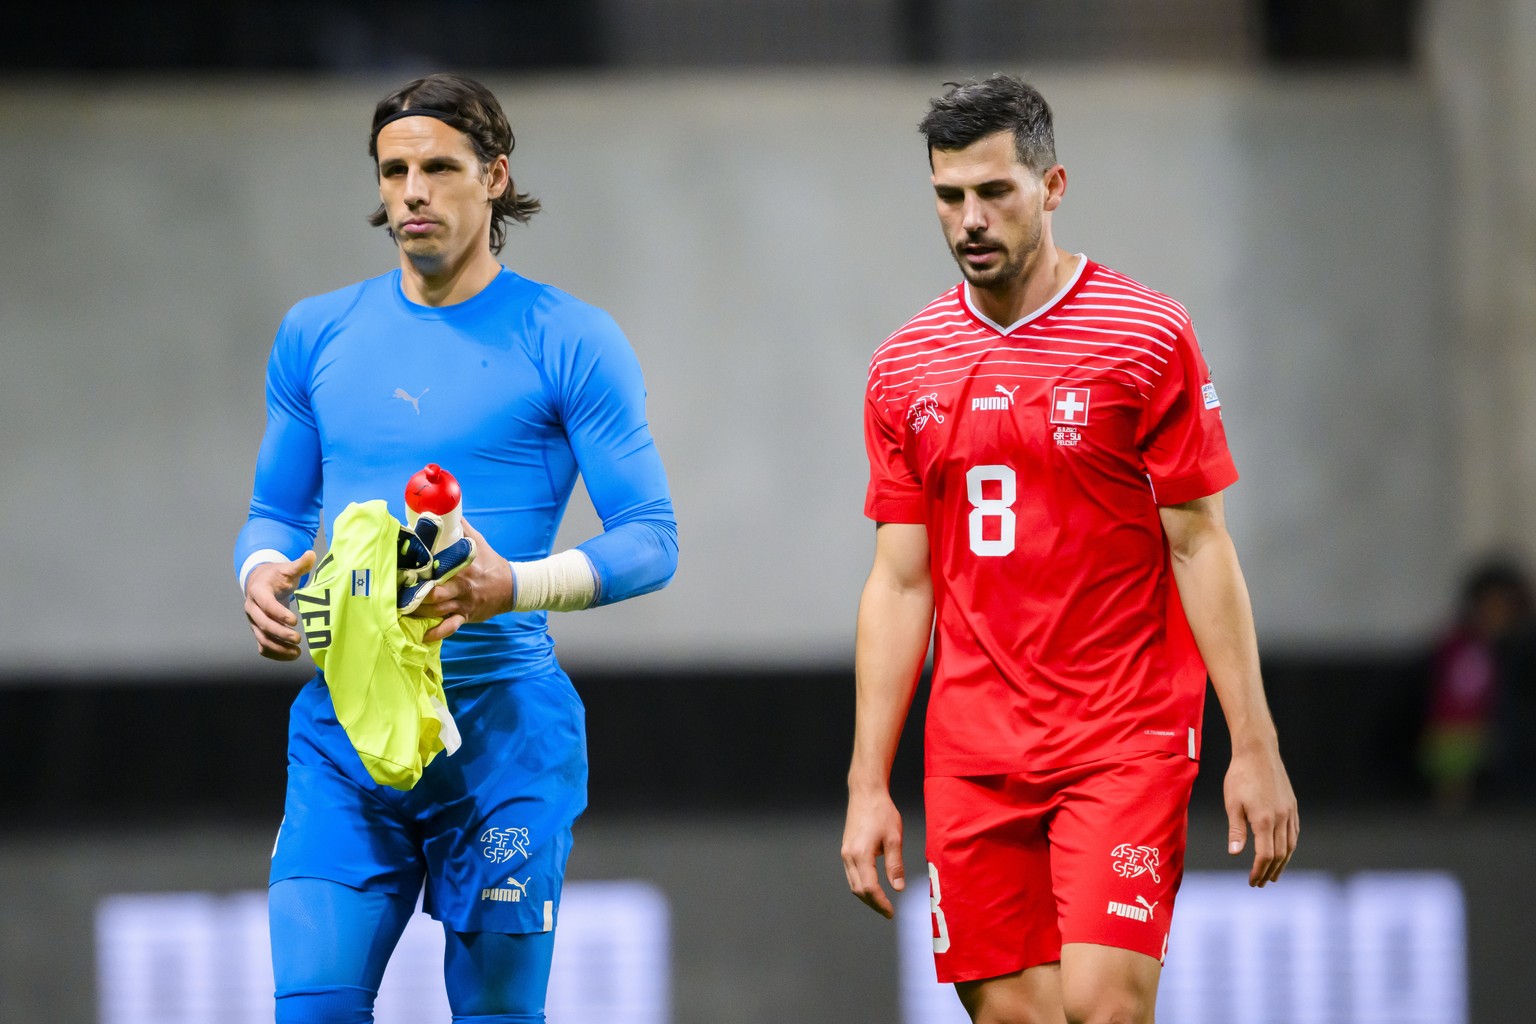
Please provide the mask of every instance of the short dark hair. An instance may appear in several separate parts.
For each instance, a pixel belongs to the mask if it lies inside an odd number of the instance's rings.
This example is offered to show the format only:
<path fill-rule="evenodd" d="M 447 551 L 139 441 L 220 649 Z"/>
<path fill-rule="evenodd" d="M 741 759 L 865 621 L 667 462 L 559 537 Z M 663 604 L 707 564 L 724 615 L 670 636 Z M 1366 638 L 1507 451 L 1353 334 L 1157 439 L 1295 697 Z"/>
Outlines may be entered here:
<path fill-rule="evenodd" d="M 406 108 L 423 108 L 443 113 L 439 119 L 466 135 L 483 167 L 503 155 L 510 155 L 516 143 L 508 121 L 494 95 L 482 84 L 466 77 L 450 74 L 434 74 L 411 82 L 387 96 L 377 104 L 370 133 L 369 152 L 377 167 L 377 136 L 387 119 Z M 525 223 L 541 208 L 540 202 L 528 193 L 517 193 L 510 180 L 507 190 L 492 202 L 492 213 L 490 246 L 493 253 L 500 253 L 506 238 L 506 220 Z M 381 204 L 367 219 L 375 227 L 387 224 L 386 208 Z"/>
<path fill-rule="evenodd" d="M 1056 163 L 1052 114 L 1049 106 L 1038 90 L 1017 77 L 998 73 L 980 81 L 946 82 L 947 93 L 930 101 L 929 110 L 917 127 L 927 141 L 931 160 L 933 149 L 956 150 L 965 148 L 985 137 L 1003 131 L 1013 132 L 1018 161 L 1039 174 Z"/>

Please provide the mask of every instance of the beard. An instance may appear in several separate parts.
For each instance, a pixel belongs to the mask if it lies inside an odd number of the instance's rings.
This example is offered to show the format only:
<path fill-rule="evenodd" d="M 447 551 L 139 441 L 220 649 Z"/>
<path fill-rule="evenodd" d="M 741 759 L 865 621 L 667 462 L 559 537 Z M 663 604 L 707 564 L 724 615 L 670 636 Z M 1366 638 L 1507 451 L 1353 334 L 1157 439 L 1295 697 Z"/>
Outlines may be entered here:
<path fill-rule="evenodd" d="M 447 255 L 440 240 L 412 239 L 394 233 L 395 241 L 400 250 L 416 269 L 425 276 L 434 276 L 442 271 L 447 262 Z"/>
<path fill-rule="evenodd" d="M 1042 225 L 1036 220 L 1019 246 L 1013 250 L 998 248 L 1002 258 L 998 265 L 985 269 L 973 268 L 965 259 L 960 246 L 969 243 L 988 242 L 985 238 L 966 237 L 962 242 L 951 246 L 951 254 L 969 284 L 974 288 L 988 291 L 1005 289 L 1022 278 L 1039 250 L 1042 236 Z"/>
<path fill-rule="evenodd" d="M 439 249 L 427 252 L 402 249 L 406 257 L 415 269 L 424 276 L 429 277 L 435 276 L 441 273 L 447 265 L 446 257 Z"/>

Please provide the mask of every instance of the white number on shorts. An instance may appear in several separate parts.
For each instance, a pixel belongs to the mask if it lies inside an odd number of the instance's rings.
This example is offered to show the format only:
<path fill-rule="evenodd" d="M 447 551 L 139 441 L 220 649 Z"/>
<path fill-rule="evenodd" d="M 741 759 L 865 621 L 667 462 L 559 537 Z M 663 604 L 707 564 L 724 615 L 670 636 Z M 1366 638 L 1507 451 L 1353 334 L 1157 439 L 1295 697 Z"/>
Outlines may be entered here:
<path fill-rule="evenodd" d="M 930 885 L 930 909 L 933 917 L 936 934 L 933 939 L 933 952 L 939 954 L 947 952 L 951 946 L 946 920 L 940 905 L 941 894 L 938 874 L 936 866 L 930 862 L 928 866 Z"/>
<path fill-rule="evenodd" d="M 1015 546 L 1016 515 L 1012 507 L 1017 498 L 1017 486 L 1016 473 L 1011 467 L 1003 465 L 980 465 L 971 468 L 966 475 L 968 499 L 972 507 L 969 516 L 969 539 L 971 552 L 980 556 L 1003 556 L 1011 553 Z M 983 498 L 983 483 L 995 481 L 1000 485 L 1001 495 L 997 498 Z M 985 539 L 986 525 L 990 519 L 999 523 L 999 536 L 995 539 Z"/>

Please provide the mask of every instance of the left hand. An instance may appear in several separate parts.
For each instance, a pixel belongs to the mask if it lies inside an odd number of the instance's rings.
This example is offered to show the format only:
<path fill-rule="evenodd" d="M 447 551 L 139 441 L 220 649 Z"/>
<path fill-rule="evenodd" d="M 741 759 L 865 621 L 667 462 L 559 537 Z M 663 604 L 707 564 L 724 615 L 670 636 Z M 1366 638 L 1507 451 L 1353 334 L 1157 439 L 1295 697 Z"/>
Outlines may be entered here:
<path fill-rule="evenodd" d="M 513 593 L 511 564 L 498 554 L 466 519 L 463 524 L 464 534 L 473 539 L 476 547 L 474 560 L 450 579 L 433 587 L 412 616 L 443 619 L 425 634 L 424 642 L 440 641 L 453 634 L 465 623 L 484 621 L 511 608 Z"/>
<path fill-rule="evenodd" d="M 1250 827 L 1254 838 L 1254 859 L 1249 878 L 1250 886 L 1261 887 L 1278 879 L 1294 853 L 1299 838 L 1299 816 L 1297 802 L 1277 747 L 1269 743 L 1251 751 L 1235 751 L 1224 783 L 1225 804 L 1229 821 L 1228 852 L 1234 856 L 1242 851 Z"/>

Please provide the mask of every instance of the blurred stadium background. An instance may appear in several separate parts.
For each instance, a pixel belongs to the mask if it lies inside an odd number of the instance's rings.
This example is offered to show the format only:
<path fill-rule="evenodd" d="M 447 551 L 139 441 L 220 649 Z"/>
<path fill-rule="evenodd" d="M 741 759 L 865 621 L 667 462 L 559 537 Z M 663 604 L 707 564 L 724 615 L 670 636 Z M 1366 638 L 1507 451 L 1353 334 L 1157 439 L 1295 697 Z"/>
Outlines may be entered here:
<path fill-rule="evenodd" d="M 1161 1020 L 1181 1022 L 1480 1024 L 1536 1017 L 1532 883 L 1536 802 L 1507 785 L 1453 819 L 1432 810 L 1415 762 L 1431 641 L 1452 614 L 1460 573 L 1484 551 L 1531 552 L 1536 535 L 1536 7 L 1527 0 L 565 0 L 471 0 L 426 4 L 234 0 L 223 4 L 33 5 L 9 17 L 0 73 L 0 172 L 7 229 L 0 254 L 0 492 L 11 523 L 0 593 L 0 747 L 11 766 L 0 809 L 0 1020 L 177 1024 L 271 1019 L 259 892 L 282 803 L 285 708 L 307 673 L 254 655 L 228 565 L 263 417 L 262 372 L 272 332 L 291 302 L 390 268 L 391 245 L 363 222 L 374 201 L 365 135 L 374 100 L 414 74 L 451 68 L 479 75 L 500 94 L 518 137 L 512 173 L 546 211 L 512 236 L 503 261 L 611 310 L 641 353 L 681 523 L 682 568 L 662 595 L 555 622 L 563 658 L 588 704 L 593 786 L 570 869 L 582 911 L 560 946 L 552 1022 L 952 1021 L 953 995 L 931 984 L 922 897 L 891 927 L 847 895 L 837 855 L 852 716 L 851 632 L 873 531 L 861 517 L 860 393 L 869 351 L 955 275 L 934 224 L 916 120 L 946 78 L 1022 70 L 1052 101 L 1071 185 L 1057 239 L 1184 300 L 1202 331 L 1243 477 L 1228 502 L 1258 614 L 1269 691 L 1306 823 L 1295 877 L 1249 900 L 1231 892 L 1219 792 L 1226 757 L 1215 703 L 1192 815 L 1190 888 L 1173 941 Z M 432 1019 L 437 971 L 428 928 L 396 962 L 380 1021 Z M 922 865 L 918 730 L 909 727 L 894 783 L 908 817 L 908 864 Z M 597 527 L 578 496 L 564 536 L 577 540 Z"/>

